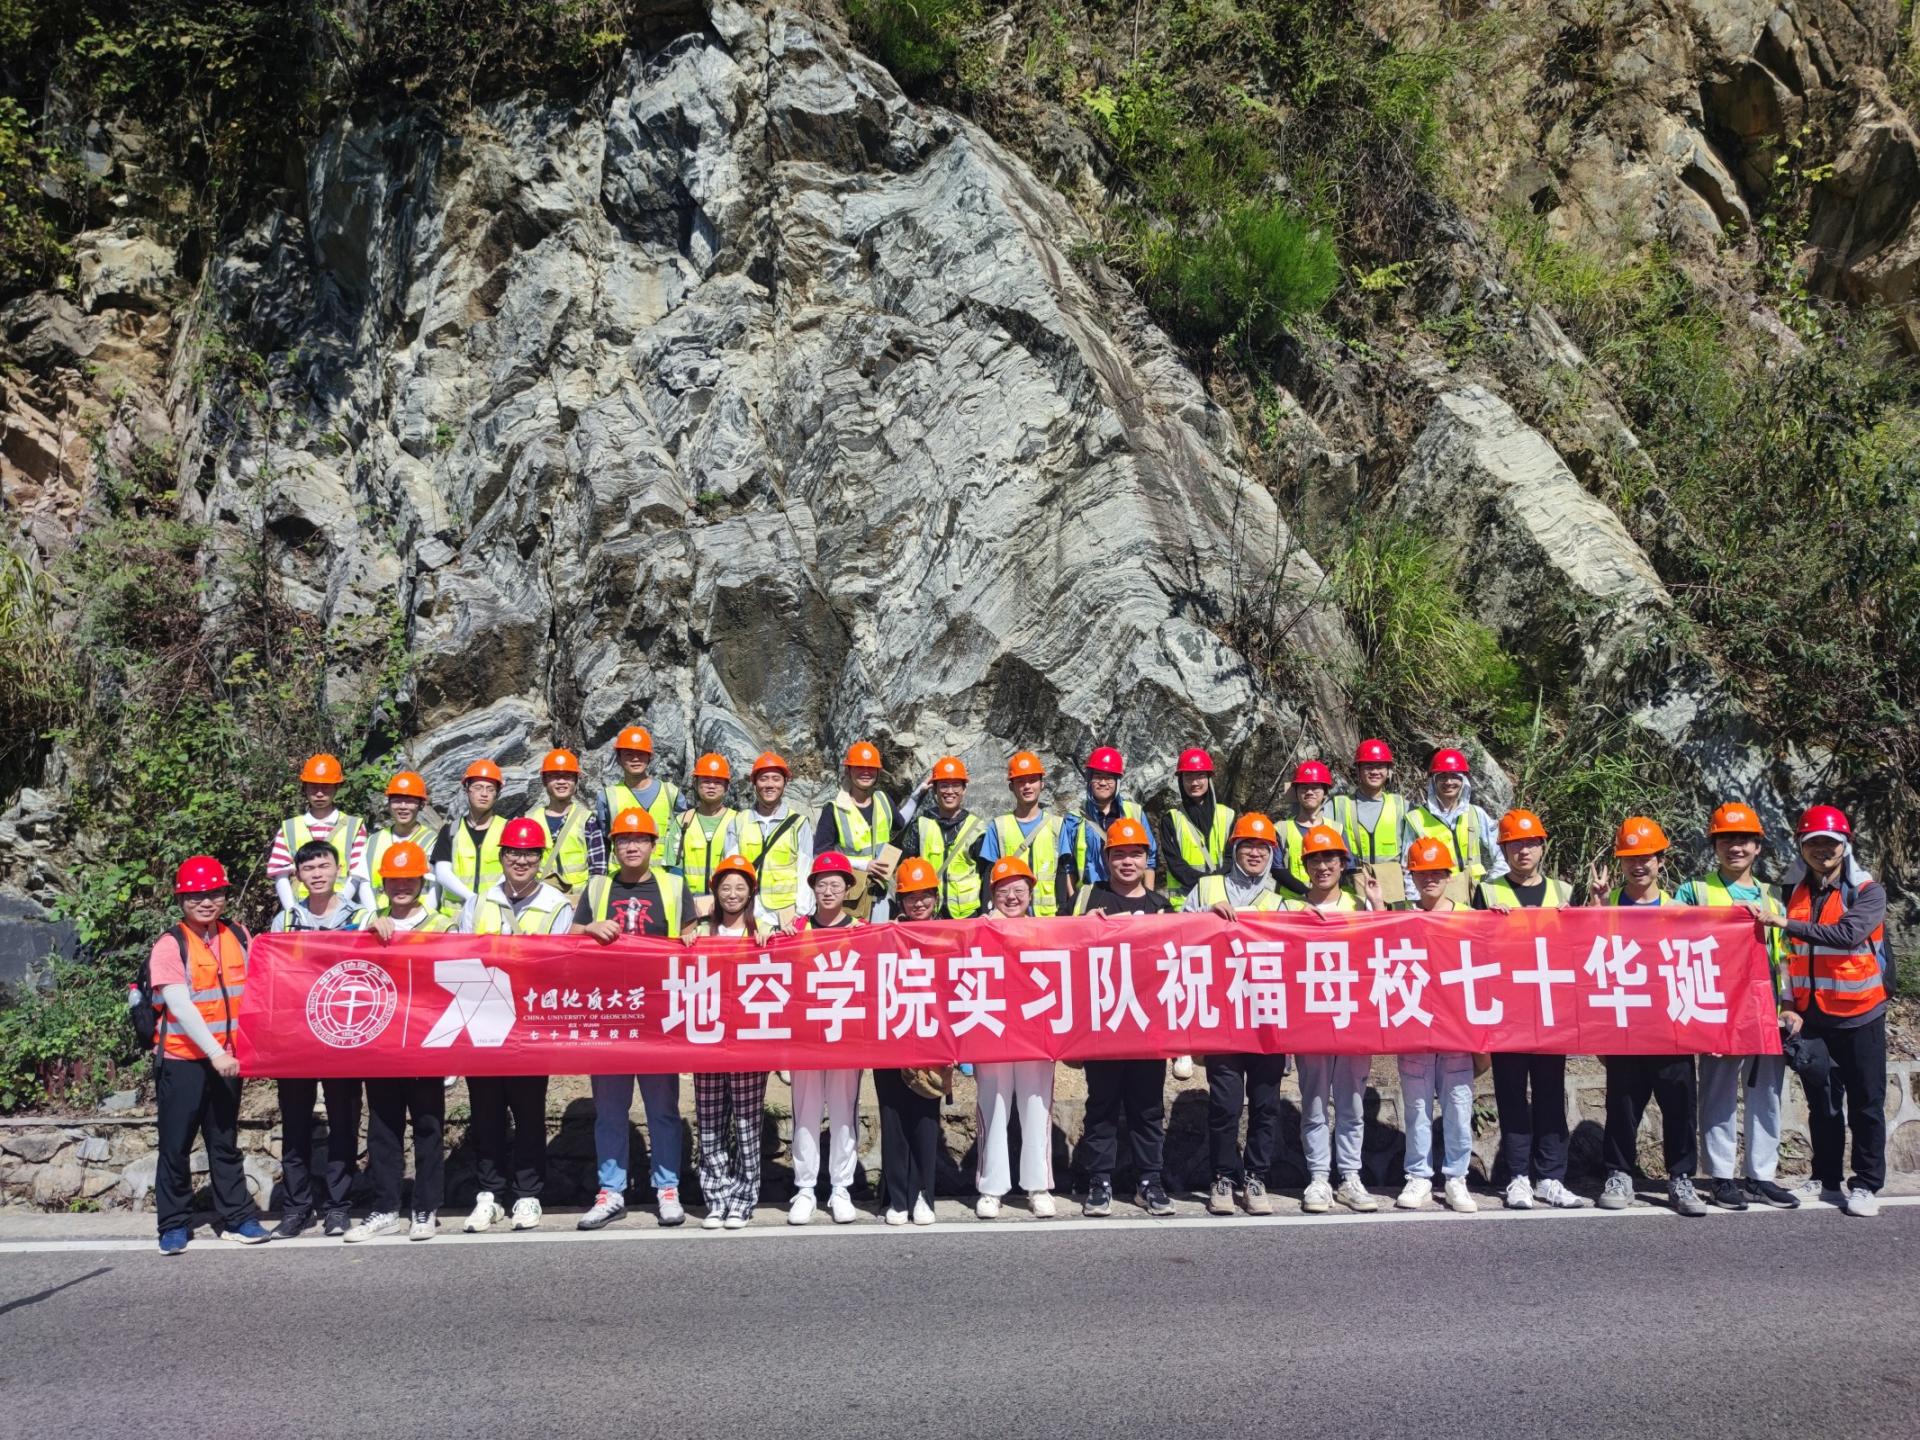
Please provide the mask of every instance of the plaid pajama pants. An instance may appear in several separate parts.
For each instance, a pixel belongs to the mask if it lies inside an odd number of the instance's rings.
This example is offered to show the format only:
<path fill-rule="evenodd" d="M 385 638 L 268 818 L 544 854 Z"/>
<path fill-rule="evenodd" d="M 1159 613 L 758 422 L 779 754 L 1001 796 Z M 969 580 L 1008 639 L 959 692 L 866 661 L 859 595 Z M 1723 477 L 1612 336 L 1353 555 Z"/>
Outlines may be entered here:
<path fill-rule="evenodd" d="M 699 1147 L 698 1171 L 708 1213 L 737 1214 L 750 1218 L 759 1197 L 761 1174 L 761 1132 L 768 1073 L 694 1074 L 693 1079 Z"/>

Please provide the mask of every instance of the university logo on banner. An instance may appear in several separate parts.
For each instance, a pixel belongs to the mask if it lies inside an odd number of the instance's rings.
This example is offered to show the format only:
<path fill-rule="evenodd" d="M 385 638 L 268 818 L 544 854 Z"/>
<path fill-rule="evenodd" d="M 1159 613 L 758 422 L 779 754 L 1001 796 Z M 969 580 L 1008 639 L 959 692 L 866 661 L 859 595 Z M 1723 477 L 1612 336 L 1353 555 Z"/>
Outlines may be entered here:
<path fill-rule="evenodd" d="M 511 980 L 504 970 L 487 965 L 479 958 L 435 962 L 434 981 L 453 997 L 421 1044 L 427 1048 L 449 1048 L 463 1032 L 477 1048 L 497 1048 L 504 1043 L 516 1020 Z"/>
<path fill-rule="evenodd" d="M 307 1023 L 313 1034 L 325 1044 L 340 1049 L 356 1048 L 374 1041 L 384 1032 L 398 1008 L 398 990 L 386 969 L 370 961 L 355 959 L 337 963 L 320 975 L 309 990 L 306 1009 Z"/>

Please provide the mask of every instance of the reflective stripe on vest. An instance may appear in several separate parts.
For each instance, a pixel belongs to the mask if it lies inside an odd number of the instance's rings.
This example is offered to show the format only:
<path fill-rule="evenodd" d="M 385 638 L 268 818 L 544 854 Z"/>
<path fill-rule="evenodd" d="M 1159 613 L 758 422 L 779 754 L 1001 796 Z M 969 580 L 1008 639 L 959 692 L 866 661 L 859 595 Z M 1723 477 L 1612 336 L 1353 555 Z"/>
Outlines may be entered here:
<path fill-rule="evenodd" d="M 1282 908 L 1291 911 L 1319 910 L 1323 913 L 1335 913 L 1358 912 L 1361 908 L 1356 898 L 1345 889 L 1336 892 L 1334 899 L 1321 906 L 1314 906 L 1303 898 L 1288 897 L 1284 899 Z"/>
<path fill-rule="evenodd" d="M 1693 892 L 1699 905 L 1724 908 L 1744 908 L 1747 903 L 1758 903 L 1767 914 L 1784 918 L 1787 912 L 1779 899 L 1771 890 L 1757 882 L 1750 882 L 1750 887 L 1759 891 L 1759 900 L 1752 902 L 1735 899 L 1730 886 L 1715 871 L 1693 882 Z M 1788 949 L 1784 930 L 1770 927 L 1765 930 L 1765 941 L 1777 999 L 1784 1000 L 1789 997 L 1787 956 Z"/>
<path fill-rule="evenodd" d="M 1189 868 L 1203 874 L 1220 870 L 1224 863 L 1227 838 L 1237 814 L 1230 808 L 1216 802 L 1208 834 L 1204 838 L 1182 808 L 1177 807 L 1168 813 L 1180 857 Z M 1169 868 L 1167 883 L 1162 887 L 1169 900 L 1177 903 L 1185 891 Z"/>
<path fill-rule="evenodd" d="M 507 823 L 501 816 L 490 816 L 483 838 L 476 846 L 470 827 L 464 820 L 455 822 L 451 845 L 453 873 L 478 897 L 502 879 L 503 871 L 498 848 Z M 456 919 L 466 903 L 450 891 L 442 900 L 442 913 Z"/>
<path fill-rule="evenodd" d="M 379 862 L 389 848 L 404 840 L 418 845 L 430 858 L 441 833 L 436 828 L 417 822 L 411 835 L 403 837 L 396 835 L 391 827 L 382 827 L 369 840 L 367 854 L 369 881 L 382 907 L 385 903 L 382 880 L 379 873 Z M 429 876 L 426 884 L 431 885 L 432 881 Z"/>
<path fill-rule="evenodd" d="M 246 953 L 235 930 L 221 923 L 216 934 L 217 953 L 188 926 L 178 926 L 175 931 L 185 940 L 186 976 L 191 1001 L 216 1040 L 230 1035 L 238 1016 L 245 984 Z M 156 994 L 161 1017 L 155 1040 L 166 1057 L 196 1061 L 207 1056 L 183 1030 L 169 1024 L 163 996 Z"/>
<path fill-rule="evenodd" d="M 1788 977 L 1790 998 L 1796 1010 L 1804 1012 L 1810 1007 L 1839 1019 L 1859 1016 L 1886 1002 L 1886 994 L 1881 956 L 1885 933 L 1883 925 L 1869 935 L 1864 950 L 1837 950 L 1789 936 Z M 1846 902 L 1839 886 L 1827 892 L 1818 917 L 1812 916 L 1810 888 L 1803 879 L 1795 888 L 1786 907 L 1790 920 L 1834 925 L 1845 915 Z"/>
<path fill-rule="evenodd" d="M 404 926 L 398 920 L 394 921 L 396 933 L 413 933 L 420 934 L 447 933 L 455 928 L 454 921 L 437 912 L 430 912 L 425 919 L 412 926 Z M 378 912 L 366 912 L 361 925 L 361 929 L 369 929 L 375 918 L 392 918 L 384 904 Z"/>
<path fill-rule="evenodd" d="M 650 871 L 650 877 L 654 878 L 660 895 L 669 938 L 678 938 L 681 933 L 681 887 L 671 883 L 672 876 L 663 877 Z M 587 895 L 591 912 L 596 922 L 609 919 L 613 876 L 595 876 L 588 881 Z"/>
<path fill-rule="evenodd" d="M 1083 809 L 1079 817 L 1073 854 L 1075 878 L 1083 885 L 1092 883 L 1088 870 L 1090 850 L 1089 837 L 1091 829 L 1100 828 L 1102 833 L 1098 846 L 1091 853 L 1100 854 L 1105 850 L 1104 827 L 1098 827 L 1098 822 Z M 1132 801 L 1123 799 L 1119 802 L 1123 818 L 1130 818 L 1146 825 L 1145 808 Z"/>
<path fill-rule="evenodd" d="M 920 858 L 932 867 L 939 879 L 941 905 L 946 916 L 952 919 L 970 918 L 980 912 L 982 903 L 980 875 L 976 862 L 968 853 L 986 831 L 986 822 L 976 815 L 966 813 L 957 829 L 951 852 L 947 848 L 944 832 L 936 820 L 923 816 L 916 819 Z"/>
<path fill-rule="evenodd" d="M 347 893 L 353 883 L 347 871 L 354 841 L 361 830 L 358 817 L 337 813 L 325 842 L 336 852 L 338 872 L 334 886 L 335 894 Z M 310 815 L 304 814 L 290 818 L 282 828 L 290 862 L 297 854 L 300 847 L 314 839 Z M 297 879 L 297 874 L 292 878 L 296 900 L 304 900 L 310 893 L 309 889 Z"/>
<path fill-rule="evenodd" d="M 1405 801 L 1397 794 L 1383 791 L 1379 816 L 1370 830 L 1359 821 L 1357 797 L 1334 797 L 1329 806 L 1344 798 L 1345 804 L 1341 828 L 1349 849 L 1357 862 L 1364 865 L 1383 860 L 1398 862 L 1401 857 L 1400 838 L 1403 820 L 1407 812 Z"/>
<path fill-rule="evenodd" d="M 1509 909 L 1525 908 L 1508 878 L 1482 881 L 1479 887 L 1480 893 L 1488 906 L 1503 906 Z M 1568 902 L 1568 893 L 1558 881 L 1549 876 L 1544 878 L 1544 888 L 1539 908 L 1563 908 Z"/>
<path fill-rule="evenodd" d="M 539 878 L 566 890 L 576 890 L 589 879 L 590 867 L 586 828 L 593 813 L 576 801 L 569 804 L 556 839 L 551 837 L 538 871 Z M 548 822 L 550 813 L 542 809 L 539 821 L 552 837 L 554 832 Z"/>
<path fill-rule="evenodd" d="M 1025 860 L 1035 875 L 1034 895 L 1031 913 L 1038 918 L 1057 915 L 1057 881 L 1059 842 L 1062 818 L 1052 813 L 1043 814 L 1030 835 L 1023 834 L 1019 821 L 1010 811 L 995 818 L 994 827 L 998 838 L 1000 858 L 1019 858 Z"/>
<path fill-rule="evenodd" d="M 710 888 L 712 869 L 723 856 L 720 852 L 720 841 L 728 824 L 735 820 L 738 812 L 724 807 L 719 815 L 717 826 L 709 833 L 705 827 L 705 819 L 697 810 L 685 813 L 680 822 L 680 852 L 676 860 L 691 891 L 696 895 L 707 894 Z"/>
<path fill-rule="evenodd" d="M 635 791 L 621 781 L 605 788 L 604 795 L 608 809 L 609 823 L 626 809 L 645 809 L 654 820 L 661 840 L 667 836 L 680 798 L 680 791 L 670 782 L 660 779 L 652 804 L 642 805 Z"/>
<path fill-rule="evenodd" d="M 873 822 L 871 826 L 856 808 L 836 796 L 832 808 L 840 850 L 851 858 L 870 858 L 883 846 L 891 843 L 894 815 L 890 802 L 884 794 L 876 791 L 872 797 Z"/>
<path fill-rule="evenodd" d="M 570 904 L 562 897 L 561 904 L 543 907 L 530 903 L 516 915 L 512 906 L 496 900 L 482 899 L 477 908 L 474 933 L 482 935 L 507 934 L 550 935 L 555 917 L 570 908 Z"/>
<path fill-rule="evenodd" d="M 1210 907 L 1230 899 L 1225 876 L 1202 876 L 1194 891 L 1202 904 Z M 1262 912 L 1280 911 L 1285 908 L 1282 896 L 1271 890 L 1265 890 L 1255 896 L 1253 900 L 1243 905 L 1236 905 L 1235 909 Z"/>
<path fill-rule="evenodd" d="M 759 881 L 758 893 L 761 904 L 770 910 L 791 909 L 796 903 L 799 887 L 798 857 L 805 817 L 797 811 L 779 820 L 765 821 L 753 811 L 736 812 L 736 823 L 740 854 L 755 866 Z M 784 830 L 769 852 L 766 841 L 769 835 L 779 831 Z"/>
<path fill-rule="evenodd" d="M 1409 817 L 1421 837 L 1446 841 L 1453 850 L 1460 868 L 1474 884 L 1486 877 L 1488 869 L 1481 850 L 1480 812 L 1475 806 L 1467 805 L 1451 824 L 1437 816 L 1423 805 L 1413 808 Z"/>

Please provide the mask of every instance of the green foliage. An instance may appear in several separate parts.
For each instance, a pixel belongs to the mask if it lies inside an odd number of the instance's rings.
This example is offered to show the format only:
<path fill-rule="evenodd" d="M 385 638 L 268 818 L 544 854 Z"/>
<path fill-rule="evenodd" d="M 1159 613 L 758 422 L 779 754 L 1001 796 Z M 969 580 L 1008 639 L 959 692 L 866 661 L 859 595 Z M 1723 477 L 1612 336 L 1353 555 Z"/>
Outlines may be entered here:
<path fill-rule="evenodd" d="M 12 289 L 47 281 L 68 253 L 53 222 L 44 209 L 39 191 L 38 174 L 52 163 L 36 137 L 30 116 L 14 97 L 0 93 L 0 295 Z"/>
<path fill-rule="evenodd" d="M 1666 755 L 1616 717 L 1594 709 L 1569 717 L 1552 715 L 1544 702 L 1537 702 L 1526 724 L 1517 731 L 1510 724 L 1502 727 L 1501 759 L 1513 783 L 1516 802 L 1540 813 L 1552 837 L 1550 868 L 1577 884 L 1584 883 L 1587 866 L 1595 859 L 1610 859 L 1612 835 L 1625 816 L 1639 814 L 1668 819 L 1691 811 L 1694 801 Z"/>
<path fill-rule="evenodd" d="M 126 983 L 131 976 L 106 967 L 61 962 L 55 965 L 47 989 L 27 989 L 0 1009 L 0 1113 L 51 1105 L 88 1108 L 112 1088 L 121 1069 L 134 1062 L 132 1034 L 126 1011 Z"/>
<path fill-rule="evenodd" d="M 855 34 L 865 49 L 883 64 L 903 87 L 920 88 L 953 71 L 961 59 L 963 38 L 981 20 L 980 0 L 850 0 L 846 7 Z"/>
<path fill-rule="evenodd" d="M 1156 237 L 1146 252 L 1143 279 L 1145 292 L 1175 332 L 1206 345 L 1231 336 L 1257 352 L 1281 339 L 1290 320 L 1318 311 L 1332 295 L 1342 275 L 1336 248 L 1323 232 L 1284 203 L 1251 203 L 1235 207 L 1219 220 L 1184 236 Z"/>
<path fill-rule="evenodd" d="M 39 743 L 53 726 L 68 714 L 76 697 L 63 644 L 52 628 L 48 580 L 14 552 L 0 550 L 0 766 Z"/>

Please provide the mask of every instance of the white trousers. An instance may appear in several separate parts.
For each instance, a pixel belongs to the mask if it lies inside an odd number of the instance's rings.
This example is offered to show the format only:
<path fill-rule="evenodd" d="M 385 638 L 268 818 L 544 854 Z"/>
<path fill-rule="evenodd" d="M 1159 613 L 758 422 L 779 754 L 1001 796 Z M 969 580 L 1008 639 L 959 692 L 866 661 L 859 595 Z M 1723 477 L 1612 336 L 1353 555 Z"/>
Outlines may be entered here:
<path fill-rule="evenodd" d="M 1052 1115 L 1055 1066 L 1053 1061 L 1027 1061 L 976 1065 L 975 1076 L 978 1101 L 976 1189 L 983 1196 L 1002 1197 L 1012 1188 L 1008 1135 L 1010 1118 L 1017 1108 L 1022 1136 L 1019 1177 L 1020 1187 L 1030 1195 L 1052 1190 Z"/>
<path fill-rule="evenodd" d="M 1736 1178 L 1735 1168 L 1740 1096 L 1745 1095 L 1745 1178 L 1772 1181 L 1776 1178 L 1781 1140 L 1781 1107 L 1786 1068 L 1785 1056 L 1744 1057 L 1703 1055 L 1699 1062 L 1700 1120 L 1709 1175 L 1715 1180 Z M 1754 1074 L 1753 1084 L 1747 1084 L 1748 1074 Z"/>
<path fill-rule="evenodd" d="M 857 1156 L 858 1093 L 862 1071 L 856 1070 L 791 1071 L 793 1127 L 791 1151 L 797 1193 L 813 1192 L 819 1179 L 821 1119 L 824 1108 L 827 1117 L 829 1181 L 834 1189 L 846 1189 L 852 1184 Z"/>

